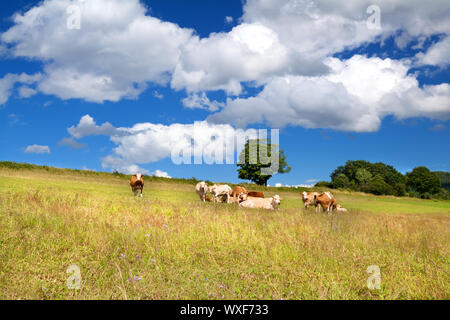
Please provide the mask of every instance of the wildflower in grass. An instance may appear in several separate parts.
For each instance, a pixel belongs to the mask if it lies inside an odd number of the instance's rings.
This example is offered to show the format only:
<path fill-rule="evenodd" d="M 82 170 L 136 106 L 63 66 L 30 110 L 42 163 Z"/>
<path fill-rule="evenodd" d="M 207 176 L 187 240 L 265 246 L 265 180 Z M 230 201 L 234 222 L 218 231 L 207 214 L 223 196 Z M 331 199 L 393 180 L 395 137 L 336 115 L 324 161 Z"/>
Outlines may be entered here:
<path fill-rule="evenodd" d="M 128 284 L 130 282 L 130 278 L 129 277 L 126 281 Z"/>
<path fill-rule="evenodd" d="M 152 259 L 149 261 L 153 264 L 155 264 L 157 262 L 153 259 Z"/>
<path fill-rule="evenodd" d="M 145 237 L 149 238 L 150 236 L 150 234 L 146 234 Z"/>
<path fill-rule="evenodd" d="M 134 276 L 133 281 L 136 282 L 140 281 L 142 278 L 140 277 Z"/>
<path fill-rule="evenodd" d="M 222 295 L 222 299 L 226 298 L 224 297 L 226 296 Z"/>
<path fill-rule="evenodd" d="M 138 261 L 141 260 L 141 256 L 138 254 L 136 254 L 136 259 L 134 260 Z"/>
<path fill-rule="evenodd" d="M 120 258 L 126 258 L 126 255 L 124 254 L 120 254 Z"/>

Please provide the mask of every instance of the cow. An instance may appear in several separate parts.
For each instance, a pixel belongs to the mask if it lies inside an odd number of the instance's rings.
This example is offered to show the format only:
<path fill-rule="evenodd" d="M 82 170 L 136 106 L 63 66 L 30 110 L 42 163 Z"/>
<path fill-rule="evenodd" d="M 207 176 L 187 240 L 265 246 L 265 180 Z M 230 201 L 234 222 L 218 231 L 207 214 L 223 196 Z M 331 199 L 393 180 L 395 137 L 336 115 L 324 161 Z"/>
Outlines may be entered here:
<path fill-rule="evenodd" d="M 314 196 L 318 196 L 320 194 L 317 192 L 308 192 L 304 191 L 304 192 L 300 194 L 302 198 L 302 200 L 304 204 L 305 209 L 308 209 L 309 206 L 314 205 L 315 207 L 316 213 L 318 209 L 318 203 L 314 201 Z"/>
<path fill-rule="evenodd" d="M 336 211 L 339 212 L 343 212 L 347 213 L 348 211 L 347 209 L 338 204 L 337 203 Z"/>
<path fill-rule="evenodd" d="M 208 185 L 203 181 L 202 181 L 198 183 L 197 184 L 195 188 L 196 192 L 199 196 L 201 201 L 206 202 L 207 200 Z"/>
<path fill-rule="evenodd" d="M 270 198 L 263 198 L 249 197 L 244 201 L 239 204 L 240 207 L 249 208 L 265 209 L 272 210 L 276 209 L 276 208 L 281 202 L 281 198 L 278 196 L 280 195 L 276 195 Z"/>
<path fill-rule="evenodd" d="M 326 211 L 329 215 L 333 210 L 333 209 L 337 207 L 337 202 L 333 195 L 329 192 L 325 192 L 319 195 L 314 195 L 314 205 L 319 204 L 323 208 L 323 212 L 325 212 Z"/>
<path fill-rule="evenodd" d="M 132 191 L 136 197 L 137 196 L 139 195 L 139 189 L 140 191 L 140 197 L 143 197 L 143 193 L 144 183 L 143 175 L 140 173 L 136 173 L 138 174 L 133 175 L 130 180 L 130 184 Z"/>
<path fill-rule="evenodd" d="M 239 203 L 246 200 L 247 198 L 248 191 L 246 188 L 239 186 L 235 186 L 233 189 L 231 194 L 232 198 L 232 202 L 237 203 Z"/>
<path fill-rule="evenodd" d="M 263 192 L 249 191 L 247 195 L 248 197 L 263 198 L 264 198 L 264 194 Z"/>
<path fill-rule="evenodd" d="M 219 201 L 221 197 L 225 197 L 226 199 L 226 203 L 230 203 L 230 199 L 232 191 L 231 187 L 230 187 L 227 185 L 221 185 L 213 184 L 215 185 L 209 187 L 209 192 L 212 194 L 214 203 L 215 202 L 219 202 Z"/>

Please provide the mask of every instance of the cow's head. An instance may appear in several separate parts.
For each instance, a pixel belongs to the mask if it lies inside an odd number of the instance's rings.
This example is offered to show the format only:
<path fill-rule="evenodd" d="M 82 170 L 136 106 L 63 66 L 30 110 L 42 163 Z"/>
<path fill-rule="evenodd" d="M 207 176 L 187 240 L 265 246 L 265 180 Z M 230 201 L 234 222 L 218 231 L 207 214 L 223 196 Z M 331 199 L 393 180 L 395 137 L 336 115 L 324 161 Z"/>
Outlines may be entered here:
<path fill-rule="evenodd" d="M 274 195 L 273 198 L 272 202 L 274 205 L 275 206 L 280 204 L 281 203 L 281 199 L 279 195 Z"/>
<path fill-rule="evenodd" d="M 247 200 L 248 196 L 246 193 L 241 193 L 238 198 L 238 201 L 239 203 Z"/>
<path fill-rule="evenodd" d="M 208 189 L 210 193 L 214 194 L 214 192 L 217 187 L 215 184 L 213 186 L 209 186 Z"/>
<path fill-rule="evenodd" d="M 135 175 L 137 179 L 137 181 L 141 181 L 142 175 L 141 173 L 138 173 Z"/>

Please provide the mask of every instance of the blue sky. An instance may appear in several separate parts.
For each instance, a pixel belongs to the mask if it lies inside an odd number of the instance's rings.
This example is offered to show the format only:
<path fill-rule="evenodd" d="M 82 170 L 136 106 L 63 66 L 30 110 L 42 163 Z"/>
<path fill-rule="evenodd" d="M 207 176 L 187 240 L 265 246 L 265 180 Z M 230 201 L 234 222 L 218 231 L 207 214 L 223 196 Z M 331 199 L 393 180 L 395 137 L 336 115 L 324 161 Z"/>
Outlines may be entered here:
<path fill-rule="evenodd" d="M 19 1 L 0 3 L 0 159 L 69 168 L 130 172 L 138 170 L 151 174 L 234 182 L 238 182 L 236 165 L 174 165 L 169 152 L 181 143 L 195 122 L 205 122 L 204 135 L 211 130 L 262 128 L 280 128 L 280 144 L 292 169 L 289 174 L 275 176 L 268 182 L 295 185 L 327 180 L 334 169 L 348 160 L 363 160 L 388 163 L 404 173 L 422 164 L 433 170 L 450 171 L 450 85 L 449 3 L 433 0 L 427 5 L 413 1 L 386 8 L 379 2 L 381 24 L 378 30 L 366 26 L 368 1 L 350 1 L 344 9 L 330 1 L 177 1 L 146 1 L 130 0 L 126 7 L 118 0 L 50 2 Z M 80 7 L 80 29 L 69 29 L 65 24 L 70 4 Z M 204 148 L 214 148 L 215 144 L 205 141 Z"/>

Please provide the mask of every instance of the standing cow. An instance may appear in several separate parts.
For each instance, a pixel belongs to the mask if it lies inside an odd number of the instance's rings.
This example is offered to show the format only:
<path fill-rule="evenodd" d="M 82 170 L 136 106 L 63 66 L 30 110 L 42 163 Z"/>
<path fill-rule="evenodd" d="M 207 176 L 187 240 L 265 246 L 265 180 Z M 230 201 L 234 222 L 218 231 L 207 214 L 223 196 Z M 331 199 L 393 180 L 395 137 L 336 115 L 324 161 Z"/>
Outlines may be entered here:
<path fill-rule="evenodd" d="M 333 209 L 337 208 L 337 202 L 333 195 L 329 192 L 325 192 L 317 196 L 316 194 L 314 197 L 314 204 L 319 204 L 323 208 L 323 212 L 325 212 L 326 211 L 329 215 L 333 210 Z"/>
<path fill-rule="evenodd" d="M 141 173 L 137 173 L 131 177 L 130 184 L 132 190 L 135 196 L 138 196 L 140 190 L 140 197 L 143 197 L 143 193 L 144 183 L 143 175 Z"/>
<path fill-rule="evenodd" d="M 221 197 L 226 199 L 226 203 L 230 203 L 230 199 L 232 191 L 231 187 L 227 185 L 218 185 L 214 184 L 214 185 L 209 187 L 209 192 L 212 194 L 214 203 L 215 202 L 220 202 Z"/>
<path fill-rule="evenodd" d="M 317 213 L 318 205 L 319 205 L 316 201 L 315 203 L 314 197 L 319 195 L 319 193 L 317 192 L 307 192 L 305 191 L 302 193 L 301 194 L 305 209 L 308 209 L 309 206 L 313 205 L 315 206 L 315 210 Z"/>
<path fill-rule="evenodd" d="M 208 197 L 207 195 L 208 189 L 208 185 L 203 181 L 197 184 L 195 188 L 196 192 L 199 196 L 201 200 L 201 201 L 206 202 Z"/>

